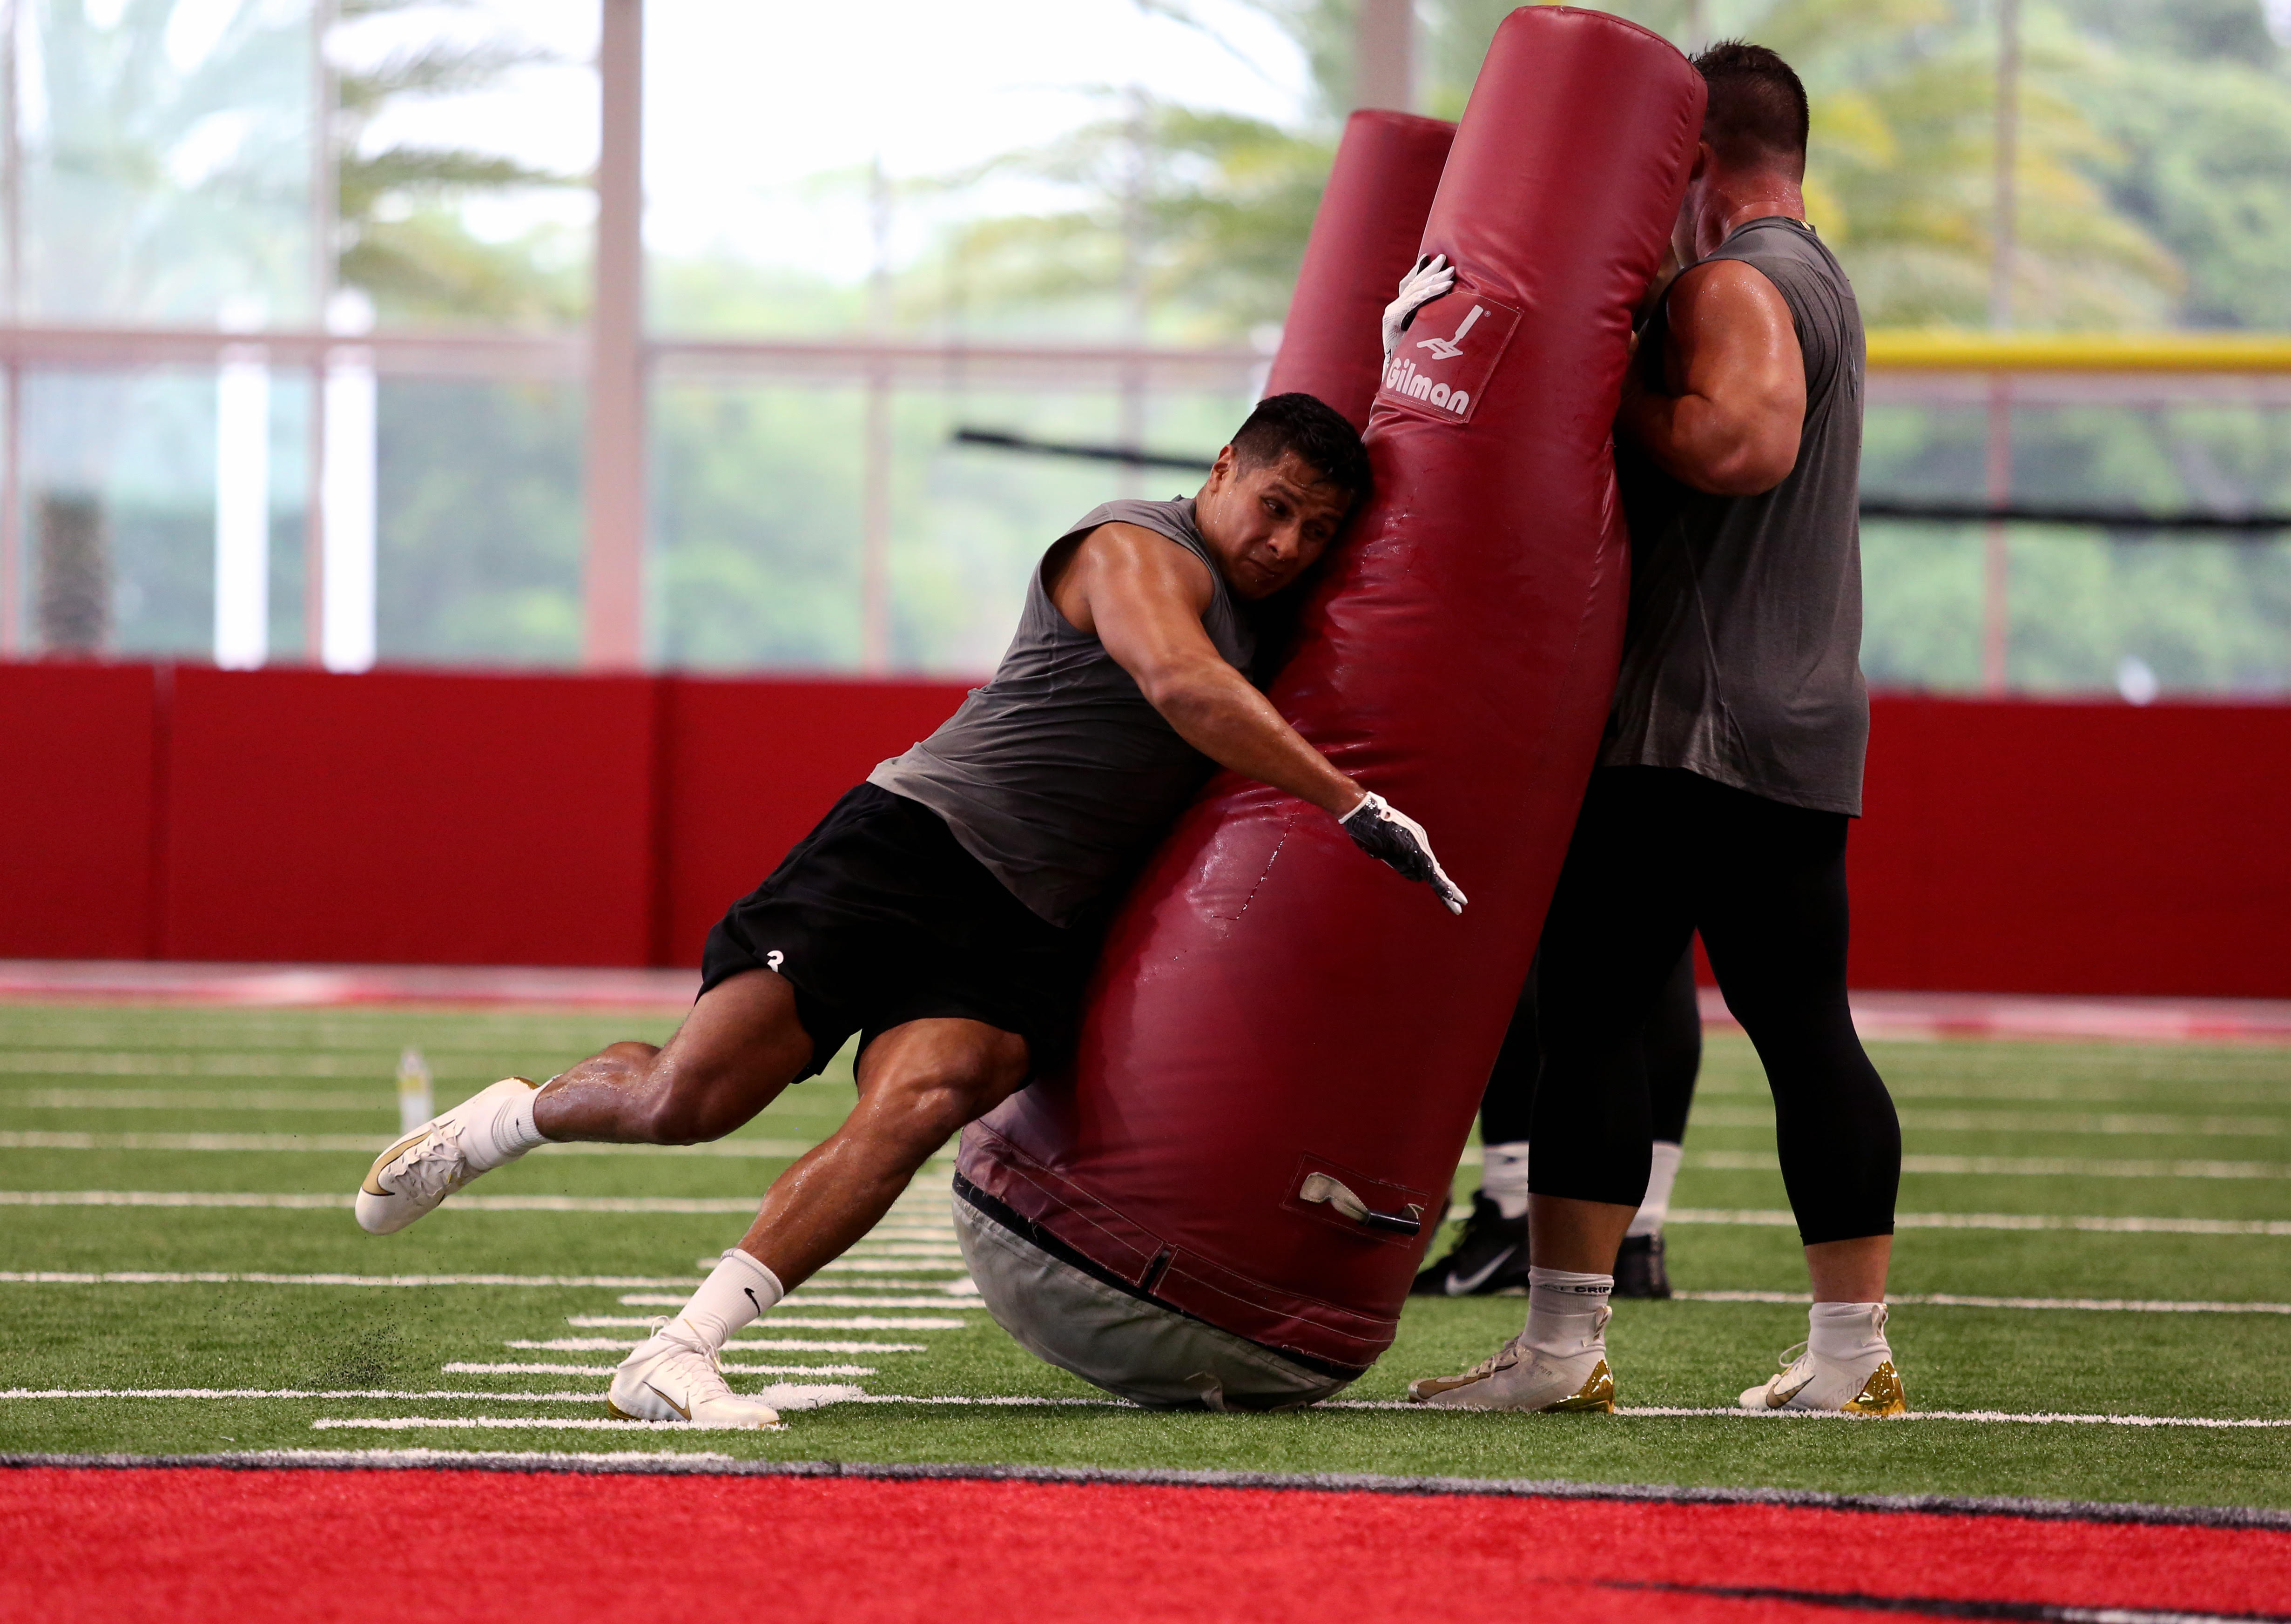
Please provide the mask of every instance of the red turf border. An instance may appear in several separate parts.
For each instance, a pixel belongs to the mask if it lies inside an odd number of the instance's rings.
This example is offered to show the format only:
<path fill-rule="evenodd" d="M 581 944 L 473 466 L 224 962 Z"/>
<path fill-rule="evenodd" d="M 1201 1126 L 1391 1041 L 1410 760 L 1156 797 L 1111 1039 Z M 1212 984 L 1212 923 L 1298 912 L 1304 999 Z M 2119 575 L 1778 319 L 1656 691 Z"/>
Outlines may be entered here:
<path fill-rule="evenodd" d="M 2291 1604 L 2291 1531 L 1778 1505 L 938 1478 L 496 1471 L 247 1470 L 188 1466 L 170 1468 L 24 1467 L 0 1474 L 0 1615 L 11 1619 L 400 1620 L 528 1616 L 569 1621 L 649 1615 L 939 1621 L 952 1617 L 1251 1620 L 1326 1624 L 1334 1620 L 1751 1620 L 1843 1618 L 1838 1609 L 1797 1602 L 1611 1588 L 1614 1581 L 2266 1616 Z"/>

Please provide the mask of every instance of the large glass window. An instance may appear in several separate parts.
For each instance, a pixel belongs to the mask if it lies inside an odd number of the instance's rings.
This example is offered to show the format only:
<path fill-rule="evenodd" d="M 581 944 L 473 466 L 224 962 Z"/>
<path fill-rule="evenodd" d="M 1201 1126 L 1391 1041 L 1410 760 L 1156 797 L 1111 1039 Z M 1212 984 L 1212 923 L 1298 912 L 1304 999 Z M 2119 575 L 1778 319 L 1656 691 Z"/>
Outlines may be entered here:
<path fill-rule="evenodd" d="M 599 422 L 628 401 L 591 381 L 599 205 L 607 164 L 605 22 L 640 0 L 18 0 L 0 58 L 0 653 L 573 668 L 599 655 L 584 594 L 599 547 L 626 546 L 642 582 L 633 646 L 655 668 L 981 673 L 1001 652 L 1033 564 L 1063 526 L 1106 496 L 1187 489 L 1193 472 L 1057 454 L 1051 445 L 1206 460 L 1244 414 L 1279 335 L 1290 280 L 1355 83 L 1353 0 L 1010 0 L 985 12 L 915 0 L 808 8 L 642 0 L 642 116 L 612 150 L 641 150 L 641 502 L 623 535 L 601 519 Z M 2030 0 L 2020 213 L 1999 311 L 1993 227 L 1994 11 L 1970 2 L 1886 18 L 1756 0 L 1629 0 L 1615 8 L 1685 43 L 1720 33 L 1772 38 L 1804 71 L 1814 107 L 1808 209 L 1855 279 L 1871 327 L 2265 327 L 2283 322 L 2279 243 L 2291 241 L 2291 55 L 2259 7 L 2244 26 L 2178 26 L 2157 9 Z M 2247 695 L 2291 692 L 2291 543 L 2271 529 L 2143 528 L 2123 516 L 2271 515 L 2291 507 L 2291 375 L 1899 374 L 1873 374 L 1865 466 L 1866 666 L 1877 685 L 1949 691 Z M 1504 3 L 1416 0 L 1415 104 L 1454 117 Z"/>

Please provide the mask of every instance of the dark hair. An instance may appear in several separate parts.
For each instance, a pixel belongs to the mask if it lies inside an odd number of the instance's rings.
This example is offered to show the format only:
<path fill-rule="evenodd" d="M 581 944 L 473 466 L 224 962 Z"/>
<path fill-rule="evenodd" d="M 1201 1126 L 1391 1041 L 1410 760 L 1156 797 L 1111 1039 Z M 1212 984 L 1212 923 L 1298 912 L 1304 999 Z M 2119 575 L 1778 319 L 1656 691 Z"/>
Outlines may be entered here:
<path fill-rule="evenodd" d="M 1708 98 L 1702 134 L 1722 163 L 1731 167 L 1751 168 L 1782 163 L 1802 171 L 1809 133 L 1809 102 L 1800 79 L 1781 57 L 1768 48 L 1737 39 L 1714 44 L 1693 60 L 1708 85 Z"/>
<path fill-rule="evenodd" d="M 1263 467 L 1293 453 L 1315 471 L 1322 481 L 1346 491 L 1355 504 L 1371 488 L 1370 465 L 1358 432 L 1346 419 L 1317 398 L 1303 393 L 1285 393 L 1260 401 L 1230 442 L 1241 464 Z"/>

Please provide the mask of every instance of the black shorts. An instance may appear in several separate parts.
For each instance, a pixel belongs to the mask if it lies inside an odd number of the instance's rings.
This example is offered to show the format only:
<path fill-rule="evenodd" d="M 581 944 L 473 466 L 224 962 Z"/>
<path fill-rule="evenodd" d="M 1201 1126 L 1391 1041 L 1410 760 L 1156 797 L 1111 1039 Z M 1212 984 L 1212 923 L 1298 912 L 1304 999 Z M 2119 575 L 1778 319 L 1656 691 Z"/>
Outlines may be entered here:
<path fill-rule="evenodd" d="M 1062 1057 L 1072 1044 L 1082 986 L 1095 959 L 1098 935 L 1093 928 L 1053 926 L 1023 904 L 957 841 L 943 817 L 918 802 L 864 783 L 847 793 L 754 893 L 735 904 L 711 931 L 703 953 L 703 994 L 734 975 L 757 969 L 773 969 L 794 986 L 799 1017 L 815 1046 L 807 1076 L 817 1074 L 856 1031 L 866 1041 L 906 1021 L 938 1017 L 970 1018 L 1025 1038 L 1035 1071 Z"/>

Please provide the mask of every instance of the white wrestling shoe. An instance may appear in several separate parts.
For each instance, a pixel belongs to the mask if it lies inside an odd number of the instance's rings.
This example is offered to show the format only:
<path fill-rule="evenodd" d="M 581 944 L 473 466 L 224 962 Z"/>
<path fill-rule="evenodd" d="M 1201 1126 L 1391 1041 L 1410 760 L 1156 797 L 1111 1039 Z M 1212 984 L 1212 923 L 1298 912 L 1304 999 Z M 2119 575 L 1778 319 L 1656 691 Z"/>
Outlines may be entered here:
<path fill-rule="evenodd" d="M 733 1394 L 721 1371 L 721 1355 L 669 1331 L 673 1322 L 663 1316 L 652 1321 L 652 1336 L 635 1348 L 615 1371 L 608 1391 L 607 1408 L 613 1418 L 628 1420 L 679 1421 L 706 1428 L 775 1428 L 780 1426 L 779 1414 L 766 1403 Z"/>
<path fill-rule="evenodd" d="M 1780 1372 L 1761 1386 L 1745 1390 L 1740 1396 L 1740 1407 L 1751 1411 L 1828 1411 L 1873 1417 L 1901 1415 L 1907 1411 L 1904 1385 L 1888 1353 L 1850 1363 L 1817 1355 L 1803 1342 L 1784 1352 Z"/>
<path fill-rule="evenodd" d="M 1509 1341 L 1491 1358 L 1456 1377 L 1419 1379 L 1408 1388 L 1411 1402 L 1435 1406 L 1550 1413 L 1614 1411 L 1615 1383 L 1604 1355 L 1604 1330 L 1611 1314 L 1603 1307 L 1596 1316 L 1594 1332 L 1575 1352 L 1561 1355 L 1527 1346 L 1523 1333 Z"/>
<path fill-rule="evenodd" d="M 503 1118 L 522 1105 L 540 1085 L 520 1076 L 500 1081 L 427 1122 L 385 1150 L 372 1165 L 357 1196 L 354 1213 L 360 1226 L 370 1234 L 385 1234 L 400 1230 L 429 1212 L 481 1173 L 512 1162 L 533 1146 L 505 1142 Z"/>

